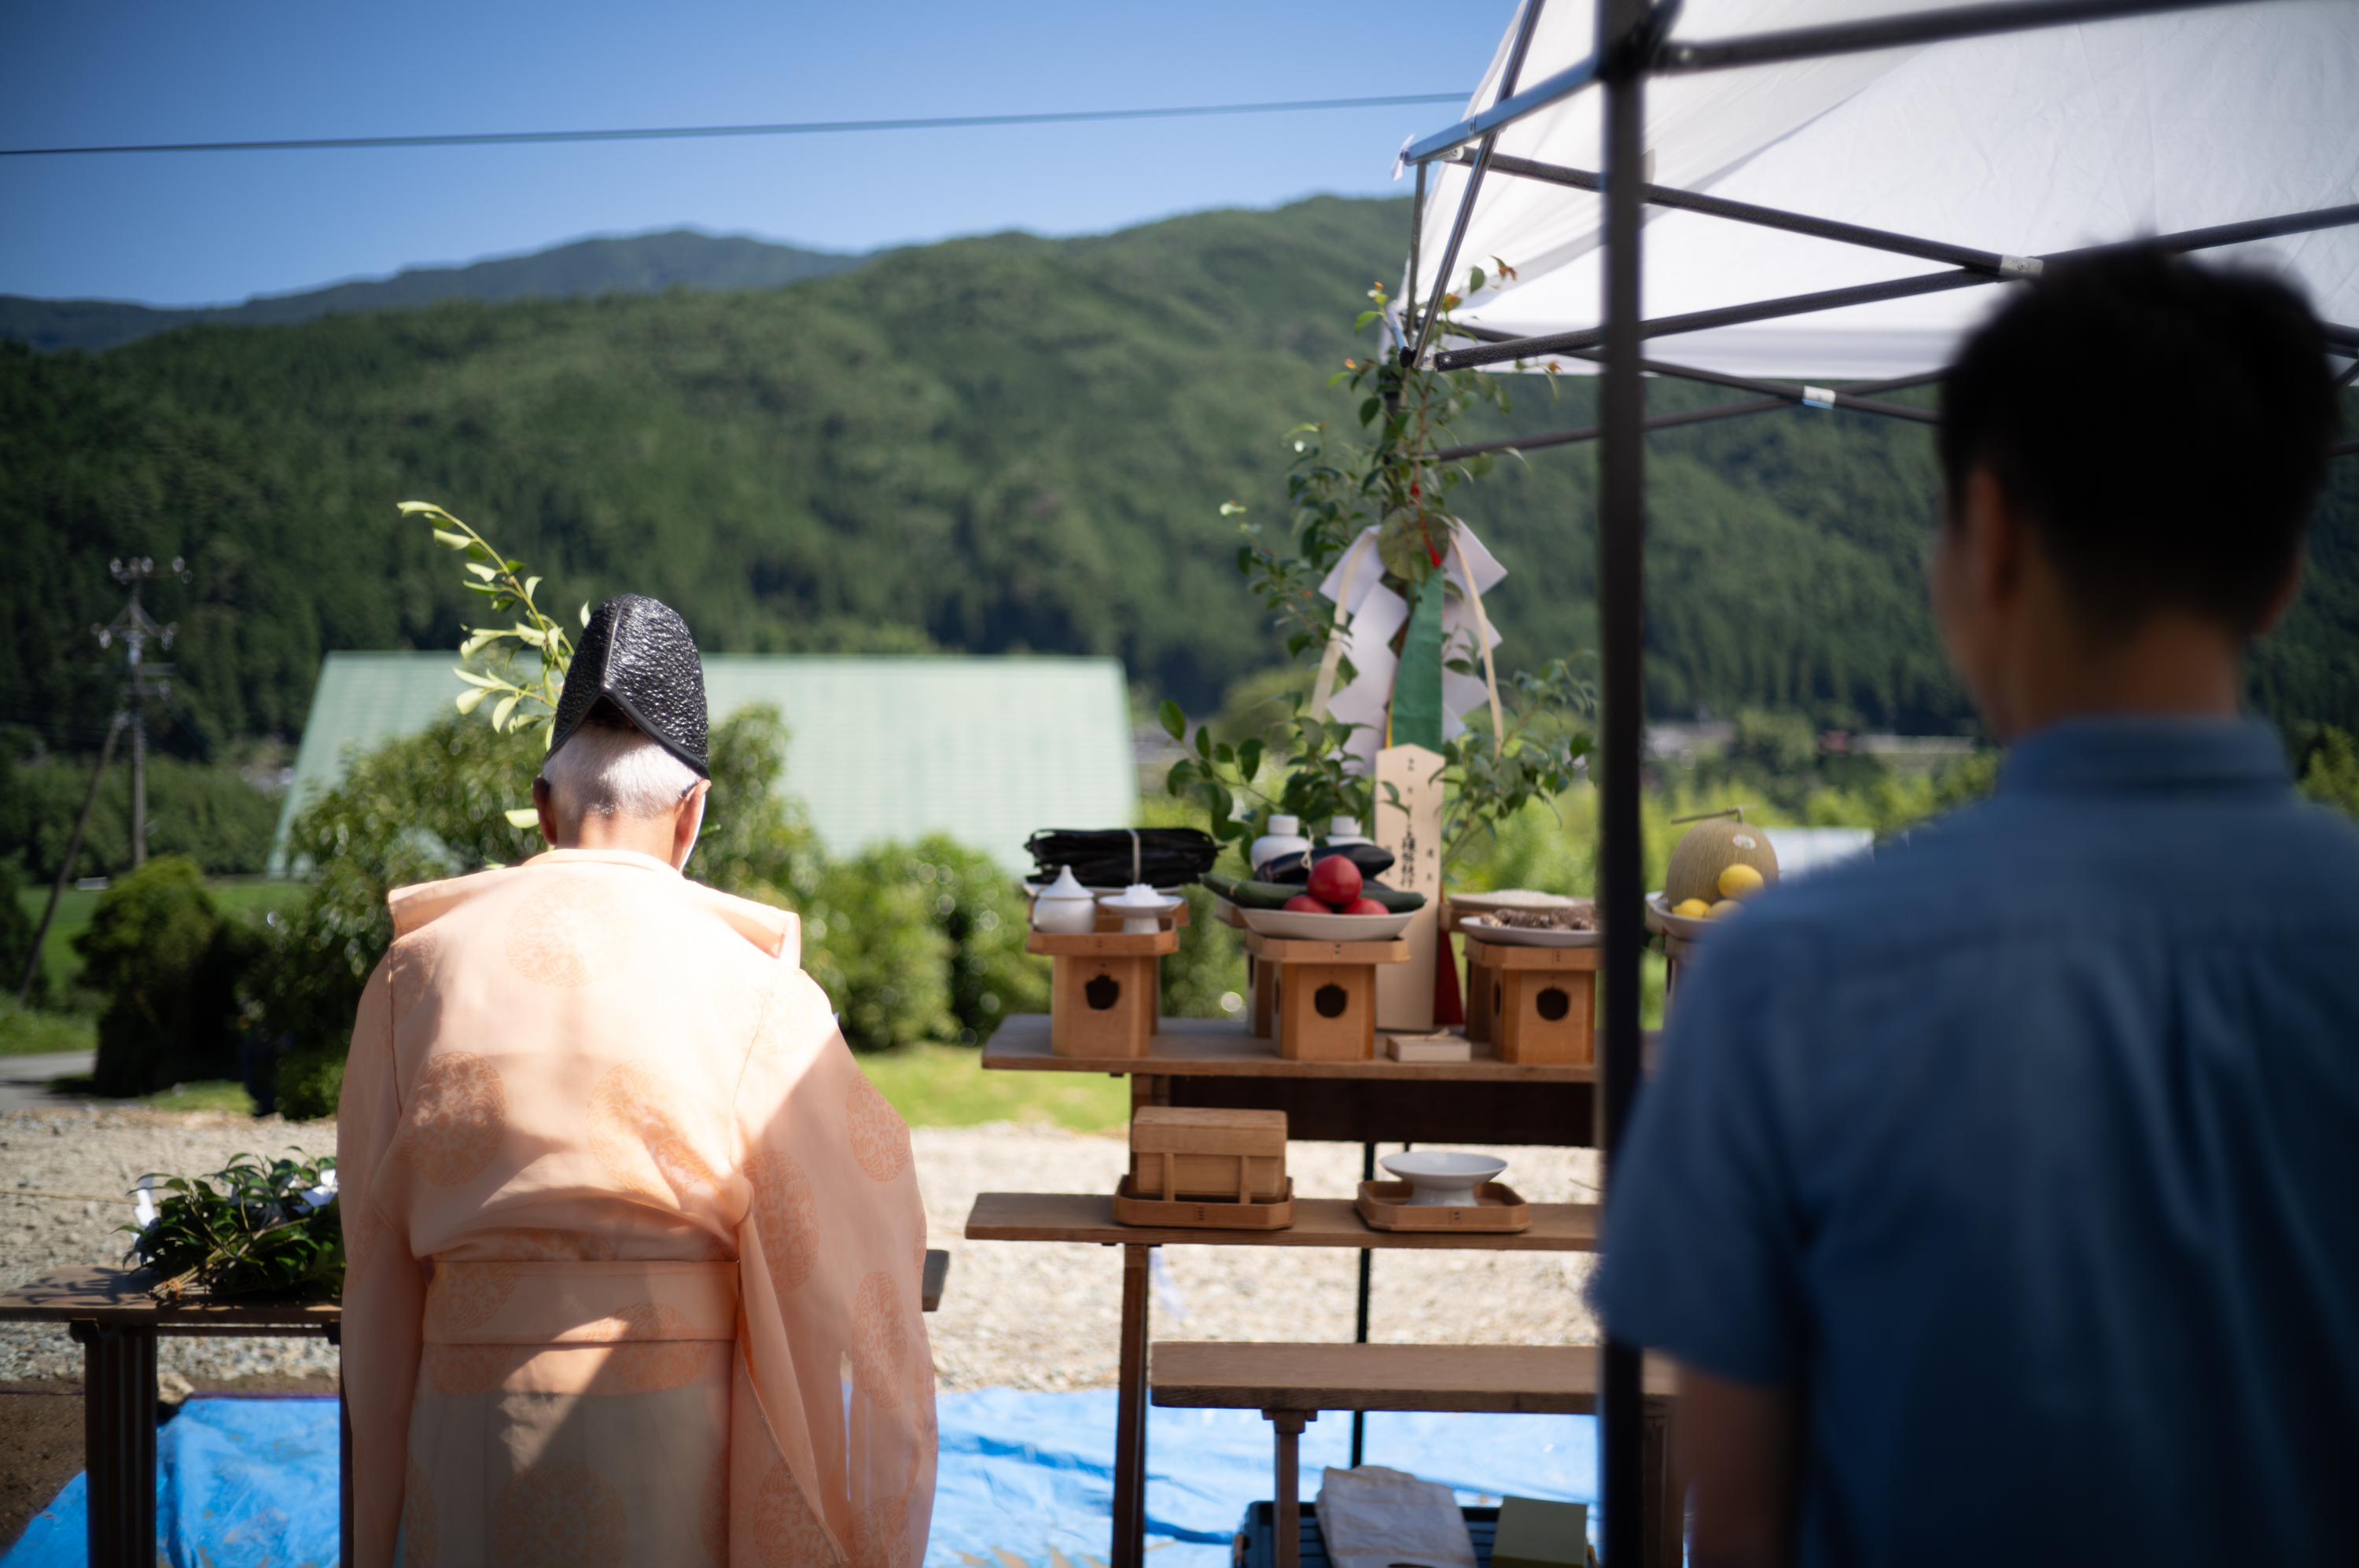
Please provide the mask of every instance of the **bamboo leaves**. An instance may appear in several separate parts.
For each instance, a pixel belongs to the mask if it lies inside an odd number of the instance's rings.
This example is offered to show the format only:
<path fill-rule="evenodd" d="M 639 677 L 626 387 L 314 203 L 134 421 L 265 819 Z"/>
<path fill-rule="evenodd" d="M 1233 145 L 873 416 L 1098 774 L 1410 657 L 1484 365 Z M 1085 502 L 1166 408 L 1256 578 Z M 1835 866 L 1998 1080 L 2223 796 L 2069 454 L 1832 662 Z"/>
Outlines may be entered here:
<path fill-rule="evenodd" d="M 462 667 L 455 671 L 473 688 L 453 700 L 458 712 L 470 714 L 493 694 L 499 697 L 491 715 L 492 725 L 503 734 L 537 726 L 549 731 L 572 653 L 571 640 L 560 624 L 539 608 L 533 597 L 543 578 L 522 576 L 524 562 L 500 556 L 476 530 L 432 502 L 401 502 L 400 511 L 427 517 L 436 544 L 464 555 L 463 570 L 477 580 L 462 585 L 489 600 L 493 612 L 515 612 L 516 617 L 508 626 L 471 626 L 458 651 L 463 659 L 484 660 L 490 667 L 483 672 Z M 527 648 L 538 656 L 538 673 L 519 676 L 513 670 L 517 655 Z M 581 622 L 588 625 L 590 606 L 583 603 Z"/>

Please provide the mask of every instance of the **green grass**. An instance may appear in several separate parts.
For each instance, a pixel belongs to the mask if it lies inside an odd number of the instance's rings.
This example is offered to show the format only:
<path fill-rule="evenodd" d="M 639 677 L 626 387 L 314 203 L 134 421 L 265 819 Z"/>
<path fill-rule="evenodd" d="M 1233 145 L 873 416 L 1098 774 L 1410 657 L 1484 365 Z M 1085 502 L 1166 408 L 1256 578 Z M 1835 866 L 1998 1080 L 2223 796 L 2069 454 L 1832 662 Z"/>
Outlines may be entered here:
<path fill-rule="evenodd" d="M 209 879 L 206 887 L 223 909 L 259 920 L 268 913 L 288 914 L 299 906 L 308 889 L 307 882 L 251 877 L 220 877 Z"/>
<path fill-rule="evenodd" d="M 88 1018 L 17 1008 L 11 996 L 0 997 L 0 1057 L 38 1055 L 95 1050 L 95 1023 Z"/>
<path fill-rule="evenodd" d="M 172 1090 L 143 1097 L 141 1104 L 154 1110 L 180 1112 L 198 1111 L 221 1111 L 251 1116 L 255 1108 L 242 1083 L 224 1080 L 197 1082 L 175 1085 Z"/>
<path fill-rule="evenodd" d="M 249 1116 L 255 1114 L 255 1105 L 241 1083 L 220 1079 L 177 1084 L 171 1090 L 140 1097 L 134 1103 L 149 1109 L 175 1112 L 218 1111 Z M 92 1079 L 87 1075 L 71 1075 L 49 1080 L 49 1090 L 63 1094 L 77 1095 L 92 1094 Z"/>
<path fill-rule="evenodd" d="M 1130 1115 L 1128 1080 L 1100 1075 L 1058 1072 L 984 1072 L 977 1050 L 944 1045 L 922 1044 L 860 1056 L 860 1065 L 894 1106 L 911 1126 L 968 1126 L 995 1121 L 1049 1122 L 1077 1131 L 1098 1131 L 1125 1127 Z"/>
<path fill-rule="evenodd" d="M 51 999 L 60 1001 L 68 996 L 82 962 L 71 945 L 72 938 L 89 928 L 102 892 L 68 887 L 60 898 L 57 911 L 42 943 L 42 966 L 47 975 Z M 21 888 L 19 898 L 30 920 L 38 925 L 51 892 L 48 887 Z"/>
<path fill-rule="evenodd" d="M 60 898 L 58 909 L 42 945 L 42 960 L 53 1005 L 93 1005 L 95 997 L 74 998 L 73 987 L 83 965 L 71 940 L 89 927 L 103 892 L 69 887 Z M 288 914 L 299 904 L 308 887 L 303 882 L 252 877 L 209 878 L 207 887 L 224 910 L 259 922 L 271 913 Z M 20 889 L 19 898 L 29 920 L 38 925 L 51 891 L 45 886 Z M 1 1043 L 0 1053 L 22 1053 Z"/>

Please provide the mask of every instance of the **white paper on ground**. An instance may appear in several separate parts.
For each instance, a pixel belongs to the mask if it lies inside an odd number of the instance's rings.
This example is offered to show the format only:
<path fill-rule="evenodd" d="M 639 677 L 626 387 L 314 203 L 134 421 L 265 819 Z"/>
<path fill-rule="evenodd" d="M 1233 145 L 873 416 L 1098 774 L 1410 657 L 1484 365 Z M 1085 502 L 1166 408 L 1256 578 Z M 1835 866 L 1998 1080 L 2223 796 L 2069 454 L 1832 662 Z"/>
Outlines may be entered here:
<path fill-rule="evenodd" d="M 1394 1563 L 1415 1563 L 1429 1568 L 1474 1568 L 1476 1561 L 1471 1539 L 1451 1487 L 1382 1466 L 1365 1465 L 1353 1469 L 1325 1468 L 1316 1507 L 1322 1538 L 1332 1568 L 1387 1568 Z"/>

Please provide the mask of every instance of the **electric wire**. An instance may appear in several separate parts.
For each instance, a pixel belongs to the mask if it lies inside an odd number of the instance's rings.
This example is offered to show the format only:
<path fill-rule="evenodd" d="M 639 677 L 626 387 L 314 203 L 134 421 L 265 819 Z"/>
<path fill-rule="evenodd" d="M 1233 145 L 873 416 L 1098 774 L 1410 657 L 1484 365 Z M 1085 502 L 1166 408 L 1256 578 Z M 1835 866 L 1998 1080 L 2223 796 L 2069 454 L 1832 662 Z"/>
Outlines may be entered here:
<path fill-rule="evenodd" d="M 1222 104 L 869 120 L 687 126 L 502 132 L 20 147 L 0 147 L 0 158 L 165 153 L 355 149 L 768 136 L 1009 126 L 1016 125 L 1312 112 L 1463 102 L 1464 93 Z"/>

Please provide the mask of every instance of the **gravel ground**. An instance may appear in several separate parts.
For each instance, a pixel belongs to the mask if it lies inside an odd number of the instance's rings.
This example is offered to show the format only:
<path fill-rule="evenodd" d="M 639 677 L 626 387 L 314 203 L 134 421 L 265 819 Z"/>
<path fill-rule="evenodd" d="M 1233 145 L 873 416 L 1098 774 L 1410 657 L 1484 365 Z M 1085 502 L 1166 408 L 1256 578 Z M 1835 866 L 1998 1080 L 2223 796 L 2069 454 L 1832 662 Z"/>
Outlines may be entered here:
<path fill-rule="evenodd" d="M 1126 1165 L 1122 1138 L 1000 1123 L 978 1127 L 919 1127 L 912 1134 L 933 1244 L 954 1255 L 946 1299 L 928 1323 L 944 1391 L 1001 1386 L 1057 1390 L 1110 1386 L 1114 1377 L 1120 1262 L 1116 1251 L 1096 1246 L 965 1242 L 961 1233 L 974 1193 L 984 1190 L 1110 1191 Z M 216 1169 L 235 1152 L 332 1152 L 333 1124 L 102 1109 L 0 1115 L 0 1287 L 9 1288 L 60 1266 L 118 1262 L 130 1206 L 93 1200 L 127 1189 L 143 1171 L 200 1172 Z M 1582 1300 L 1588 1256 L 1397 1250 L 1375 1257 L 1371 1337 L 1389 1342 L 1577 1343 L 1594 1339 L 1594 1324 Z M 1153 1328 L 1157 1338 L 1348 1341 L 1353 1334 L 1355 1252 L 1211 1246 L 1159 1250 Z M 333 1373 L 336 1352 L 319 1340 L 165 1339 L 160 1367 L 199 1381 Z M 1532 1202 L 1584 1201 L 1596 1171 L 1590 1150 L 1497 1149 L 1512 1165 L 1506 1178 Z M 0 1325 L 0 1381 L 80 1377 L 82 1356 L 61 1327 Z M 1296 1143 L 1289 1150 L 1289 1172 L 1302 1195 L 1347 1195 L 1358 1178 L 1360 1150 L 1353 1146 Z"/>

